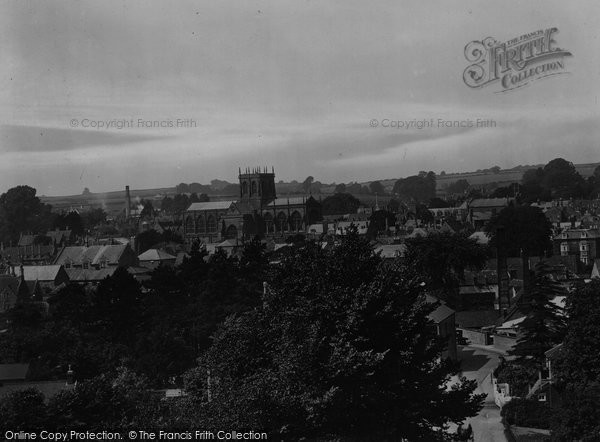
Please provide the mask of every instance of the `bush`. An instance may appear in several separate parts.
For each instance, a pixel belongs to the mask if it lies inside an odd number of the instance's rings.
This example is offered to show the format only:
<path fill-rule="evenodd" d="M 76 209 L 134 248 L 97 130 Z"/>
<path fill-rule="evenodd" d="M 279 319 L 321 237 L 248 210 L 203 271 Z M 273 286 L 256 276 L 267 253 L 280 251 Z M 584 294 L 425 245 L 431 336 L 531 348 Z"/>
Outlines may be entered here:
<path fill-rule="evenodd" d="M 525 399 L 515 398 L 506 404 L 501 411 L 501 415 L 507 425 L 512 425 L 543 429 L 549 429 L 552 421 L 552 409 L 547 403 L 529 399 Z"/>
<path fill-rule="evenodd" d="M 531 367 L 512 362 L 507 362 L 506 360 L 502 359 L 501 363 L 494 373 L 498 383 L 507 383 L 510 387 L 510 395 L 514 397 L 525 397 L 527 394 L 529 389 L 529 385 L 533 385 L 536 381 L 538 377 L 538 373 L 536 369 Z"/>

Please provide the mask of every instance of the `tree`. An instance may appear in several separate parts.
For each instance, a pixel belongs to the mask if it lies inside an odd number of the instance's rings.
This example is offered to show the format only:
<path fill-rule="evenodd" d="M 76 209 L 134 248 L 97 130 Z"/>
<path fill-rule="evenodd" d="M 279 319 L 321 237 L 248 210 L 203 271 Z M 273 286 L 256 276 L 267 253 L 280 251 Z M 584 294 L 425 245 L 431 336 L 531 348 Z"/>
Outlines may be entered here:
<path fill-rule="evenodd" d="M 47 428 L 47 411 L 44 402 L 44 396 L 39 390 L 32 388 L 19 390 L 9 393 L 4 397 L 0 399 L 0 421 L 5 429 L 11 429 L 15 431 L 22 429 L 29 431 L 39 431 Z"/>
<path fill-rule="evenodd" d="M 455 372 L 450 363 L 439 358 L 444 345 L 438 338 L 427 316 L 434 307 L 423 300 L 424 290 L 415 274 L 409 268 L 384 266 L 366 241 L 352 231 L 339 247 L 327 251 L 313 243 L 305 243 L 285 256 L 271 278 L 262 308 L 228 319 L 215 337 L 213 345 L 199 360 L 199 366 L 186 375 L 186 387 L 197 414 L 191 417 L 188 426 L 201 421 L 210 426 L 262 428 L 293 438 L 328 439 L 433 440 L 447 439 L 446 431 L 450 422 L 460 422 L 480 410 L 481 396 L 473 394 L 475 383 L 464 380 L 448 389 L 449 375 Z"/>
<path fill-rule="evenodd" d="M 542 188 L 550 192 L 552 198 L 564 198 L 577 197 L 581 196 L 581 192 L 583 183 L 583 179 L 576 170 L 573 164 L 561 158 L 557 158 L 549 162 L 544 168 L 541 183 Z"/>
<path fill-rule="evenodd" d="M 0 239 L 6 244 L 12 241 L 16 243 L 21 233 L 28 232 L 40 233 L 46 230 L 49 226 L 51 206 L 42 203 L 36 195 L 36 189 L 28 186 L 18 186 L 8 190 L 8 191 L 0 196 Z"/>
<path fill-rule="evenodd" d="M 369 184 L 370 193 L 374 194 L 379 195 L 385 195 L 385 189 L 381 183 L 380 181 L 374 181 Z"/>
<path fill-rule="evenodd" d="M 551 277 L 552 269 L 544 260 L 536 263 L 534 280 L 530 290 L 524 294 L 526 298 L 521 307 L 528 312 L 525 319 L 519 326 L 519 337 L 515 346 L 510 352 L 511 356 L 516 356 L 518 362 L 524 365 L 533 365 L 541 370 L 545 359 L 545 352 L 562 341 L 565 333 L 565 322 L 562 309 L 551 301 L 554 297 L 567 295 L 565 289 Z"/>
<path fill-rule="evenodd" d="M 147 217 L 153 217 L 154 215 L 154 209 L 151 201 L 149 200 L 142 200 L 143 209 L 142 210 L 140 214 L 141 219 L 142 218 Z"/>
<path fill-rule="evenodd" d="M 455 194 L 464 194 L 470 187 L 470 186 L 469 182 L 465 179 L 460 179 L 450 184 L 447 189 L 448 193 Z"/>
<path fill-rule="evenodd" d="M 341 184 L 336 185 L 334 192 L 337 194 L 338 193 L 346 193 L 346 185 L 343 183 L 339 183 Z"/>
<path fill-rule="evenodd" d="M 588 283 L 580 283 L 567 301 L 567 333 L 557 358 L 552 361 L 553 376 L 556 380 L 556 385 L 561 394 L 561 400 L 551 425 L 552 436 L 558 440 L 573 440 L 592 441 L 597 440 L 600 429 L 600 357 L 600 339 L 600 280 L 595 279 Z"/>
<path fill-rule="evenodd" d="M 311 176 L 309 176 L 303 181 L 302 186 L 302 191 L 306 194 L 310 193 L 312 184 L 314 180 L 315 179 Z"/>
<path fill-rule="evenodd" d="M 552 232 L 550 223 L 542 211 L 538 207 L 526 206 L 515 206 L 511 205 L 503 209 L 495 216 L 490 221 L 486 226 L 485 230 L 490 238 L 490 247 L 496 249 L 499 243 L 505 247 L 505 251 L 508 256 L 518 257 L 522 254 L 527 257 L 534 256 L 544 256 L 552 251 L 551 236 Z M 498 237 L 498 227 L 504 228 L 504 238 L 500 242 Z"/>
<path fill-rule="evenodd" d="M 424 172 L 419 175 L 397 180 L 394 185 L 393 192 L 401 197 L 419 202 L 424 202 L 428 201 L 435 196 L 436 184 L 436 178 L 433 172 L 426 173 Z"/>
<path fill-rule="evenodd" d="M 326 198 L 322 201 L 322 209 L 323 215 L 339 215 L 351 213 L 356 213 L 356 211 L 361 204 L 357 198 L 350 194 L 345 193 L 343 194 L 335 194 Z"/>
<path fill-rule="evenodd" d="M 412 238 L 407 238 L 406 243 L 407 248 L 405 256 L 407 262 L 411 262 L 418 274 L 422 275 L 426 282 L 428 287 L 434 294 L 455 307 L 459 307 L 458 290 L 460 281 L 464 279 L 464 271 L 470 269 L 482 269 L 488 256 L 486 248 L 462 233 L 436 231 L 429 233 L 426 237 L 419 236 Z"/>

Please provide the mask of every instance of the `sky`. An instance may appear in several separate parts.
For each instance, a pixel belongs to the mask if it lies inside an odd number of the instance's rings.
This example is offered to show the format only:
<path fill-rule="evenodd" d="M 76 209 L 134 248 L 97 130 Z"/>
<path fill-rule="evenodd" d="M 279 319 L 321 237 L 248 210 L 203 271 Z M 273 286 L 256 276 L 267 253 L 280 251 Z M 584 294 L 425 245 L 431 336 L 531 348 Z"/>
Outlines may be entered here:
<path fill-rule="evenodd" d="M 181 182 L 209 183 L 214 178 L 237 182 L 238 167 L 274 166 L 277 181 L 303 180 L 309 175 L 322 182 L 345 182 L 404 177 L 426 170 L 454 172 L 548 162 L 559 156 L 575 163 L 600 162 L 600 80 L 600 2 L 590 1 L 377 1 L 179 1 L 131 0 L 80 1 L 6 0 L 0 3 L 0 79 L 5 86 L 0 90 L 0 193 L 19 184 L 34 186 L 40 195 L 80 194 L 86 186 L 93 192 L 173 186 Z M 472 89 L 463 82 L 463 72 L 469 64 L 463 51 L 469 42 L 490 37 L 503 41 L 556 26 L 555 44 L 573 53 L 564 59 L 565 74 L 548 77 L 502 94 L 498 84 Z M 492 121 L 487 127 L 439 127 L 437 122 L 479 120 Z M 389 127 L 409 120 L 434 122 L 433 127 Z"/>

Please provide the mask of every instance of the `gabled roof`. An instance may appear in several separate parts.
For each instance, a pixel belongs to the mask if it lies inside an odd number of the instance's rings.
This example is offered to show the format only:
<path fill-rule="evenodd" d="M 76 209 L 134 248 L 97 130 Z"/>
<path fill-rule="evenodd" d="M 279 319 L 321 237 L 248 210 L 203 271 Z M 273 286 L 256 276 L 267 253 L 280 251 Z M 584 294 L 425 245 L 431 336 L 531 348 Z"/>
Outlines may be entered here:
<path fill-rule="evenodd" d="M 161 249 L 149 249 L 143 253 L 138 256 L 138 261 L 152 261 L 171 260 L 175 260 L 177 256 L 174 256 Z"/>
<path fill-rule="evenodd" d="M 21 235 L 18 242 L 18 246 L 32 246 L 34 243 L 35 239 L 35 235 L 25 234 L 21 234 Z"/>
<path fill-rule="evenodd" d="M 210 202 L 201 202 L 193 203 L 188 207 L 187 211 L 195 211 L 218 210 L 227 210 L 235 201 L 212 201 Z"/>
<path fill-rule="evenodd" d="M 68 262 L 76 265 L 80 265 L 87 262 L 93 265 L 101 264 L 104 260 L 107 264 L 113 265 L 117 265 L 121 257 L 129 245 L 117 244 L 119 245 L 108 245 L 82 246 L 66 247 L 60 252 L 55 261 L 55 264 L 64 264 Z"/>
<path fill-rule="evenodd" d="M 61 265 L 35 265 L 33 266 L 23 266 L 23 271 L 25 281 L 54 281 L 57 277 L 62 267 Z M 15 265 L 15 274 L 19 277 L 21 274 L 21 268 Z"/>
<path fill-rule="evenodd" d="M 60 230 L 48 231 L 46 235 L 46 236 L 51 238 L 55 243 L 59 243 L 64 239 L 68 239 L 71 235 L 71 230 L 66 229 L 68 230 Z"/>
<path fill-rule="evenodd" d="M 30 364 L 26 363 L 17 363 L 13 364 L 0 364 L 0 381 L 20 381 L 25 380 L 29 369 Z"/>
<path fill-rule="evenodd" d="M 438 324 L 455 313 L 455 311 L 446 305 L 442 303 L 432 312 L 427 317 L 437 324 Z"/>
<path fill-rule="evenodd" d="M 69 268 L 65 269 L 65 270 L 69 277 L 70 281 L 78 282 L 101 281 L 107 277 L 112 276 L 118 267 L 107 267 L 98 269 L 92 268 L 87 269 L 79 268 Z"/>

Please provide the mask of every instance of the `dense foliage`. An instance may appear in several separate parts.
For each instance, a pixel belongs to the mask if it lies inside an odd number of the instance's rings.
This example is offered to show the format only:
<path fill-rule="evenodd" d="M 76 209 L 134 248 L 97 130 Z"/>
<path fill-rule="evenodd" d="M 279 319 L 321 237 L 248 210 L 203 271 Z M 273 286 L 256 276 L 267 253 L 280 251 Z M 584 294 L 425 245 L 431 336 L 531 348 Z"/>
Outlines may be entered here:
<path fill-rule="evenodd" d="M 413 270 L 400 266 L 382 266 L 367 242 L 351 234 L 340 247 L 328 250 L 306 242 L 286 256 L 270 278 L 269 288 L 263 299 L 263 307 L 228 319 L 215 337 L 214 343 L 200 359 L 198 367 L 186 375 L 186 387 L 190 394 L 187 418 L 190 425 L 201 420 L 208 426 L 227 427 L 234 425 L 251 428 L 265 428 L 293 438 L 336 440 L 349 438 L 355 440 L 374 439 L 443 440 L 448 437 L 444 431 L 450 422 L 460 422 L 479 411 L 481 398 L 473 394 L 475 384 L 464 379 L 448 389 L 450 377 L 458 367 L 439 358 L 444 346 L 437 336 L 427 317 L 433 306 L 424 302 L 421 280 Z"/>

